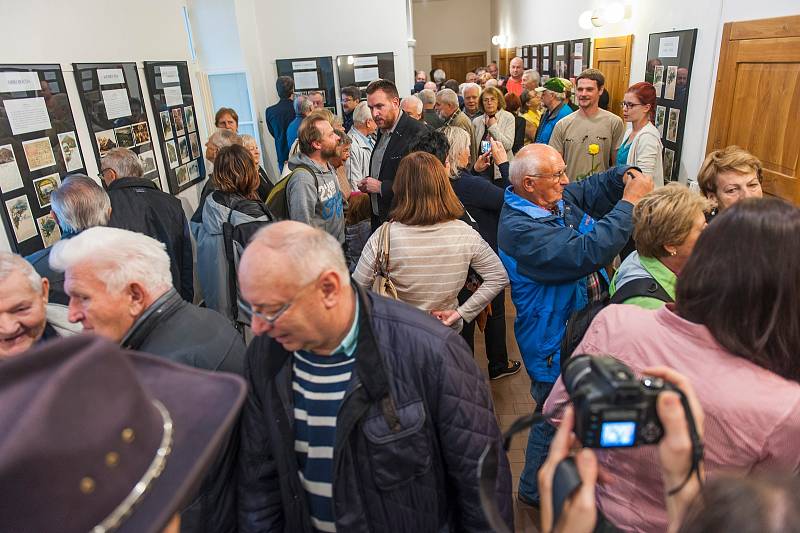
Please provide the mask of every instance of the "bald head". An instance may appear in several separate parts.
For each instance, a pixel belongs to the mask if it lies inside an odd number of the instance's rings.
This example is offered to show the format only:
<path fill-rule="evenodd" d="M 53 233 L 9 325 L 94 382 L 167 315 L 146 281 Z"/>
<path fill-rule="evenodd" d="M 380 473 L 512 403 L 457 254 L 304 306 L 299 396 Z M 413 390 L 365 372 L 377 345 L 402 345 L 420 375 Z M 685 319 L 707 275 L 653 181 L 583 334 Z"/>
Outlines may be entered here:
<path fill-rule="evenodd" d="M 527 145 L 517 152 L 514 159 L 510 165 L 509 180 L 516 190 L 520 187 L 525 176 L 531 176 L 539 174 L 550 174 L 559 170 L 564 165 L 562 155 L 552 147 L 546 144 L 537 143 Z"/>
<path fill-rule="evenodd" d="M 511 78 L 517 80 L 521 80 L 524 72 L 524 64 L 522 58 L 518 57 L 514 57 L 509 64 L 509 71 Z"/>
<path fill-rule="evenodd" d="M 433 81 L 429 81 L 424 84 L 424 85 L 423 89 L 427 89 L 436 92 L 437 88 L 437 84 Z"/>

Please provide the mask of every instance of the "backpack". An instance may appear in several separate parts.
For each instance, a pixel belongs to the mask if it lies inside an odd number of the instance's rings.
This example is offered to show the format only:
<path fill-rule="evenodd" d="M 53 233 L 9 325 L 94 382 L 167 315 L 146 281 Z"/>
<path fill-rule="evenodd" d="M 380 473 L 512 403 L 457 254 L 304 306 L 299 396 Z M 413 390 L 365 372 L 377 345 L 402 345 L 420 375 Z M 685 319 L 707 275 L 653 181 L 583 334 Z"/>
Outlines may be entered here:
<path fill-rule="evenodd" d="M 249 324 L 249 320 L 245 317 L 240 317 L 238 302 L 239 296 L 237 275 L 239 262 L 244 250 L 253 236 L 258 230 L 274 221 L 274 217 L 266 206 L 260 204 L 263 210 L 262 216 L 266 216 L 267 220 L 257 220 L 236 224 L 232 223 L 232 217 L 238 206 L 248 200 L 240 200 L 231 205 L 227 220 L 222 225 L 225 254 L 228 266 L 228 287 L 230 295 L 231 310 L 235 325 L 241 331 L 242 324 Z"/>
<path fill-rule="evenodd" d="M 287 190 L 288 184 L 294 175 L 301 169 L 307 171 L 314 177 L 315 182 L 315 186 L 318 190 L 318 179 L 316 174 L 312 168 L 307 165 L 298 164 L 291 172 L 277 182 L 267 197 L 266 204 L 270 212 L 276 220 L 289 220 L 289 202 Z"/>
<path fill-rule="evenodd" d="M 620 304 L 634 297 L 648 297 L 655 298 L 664 302 L 674 302 L 667 292 L 652 278 L 638 278 L 630 281 L 621 286 L 615 293 L 613 297 L 604 292 L 600 300 L 591 302 L 587 306 L 580 310 L 572 313 L 568 321 L 561 345 L 560 365 L 562 372 L 567 361 L 582 340 L 593 319 L 602 309 L 611 304 Z"/>

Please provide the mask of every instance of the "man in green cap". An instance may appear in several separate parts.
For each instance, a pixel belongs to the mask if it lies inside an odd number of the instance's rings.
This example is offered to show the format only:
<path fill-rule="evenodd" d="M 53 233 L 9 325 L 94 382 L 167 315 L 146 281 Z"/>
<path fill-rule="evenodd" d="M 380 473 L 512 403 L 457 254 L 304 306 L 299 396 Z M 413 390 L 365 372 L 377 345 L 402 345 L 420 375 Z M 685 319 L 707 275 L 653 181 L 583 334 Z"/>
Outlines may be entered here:
<path fill-rule="evenodd" d="M 556 123 L 571 113 L 572 109 L 565 103 L 565 86 L 563 82 L 560 78 L 550 78 L 544 85 L 535 89 L 535 91 L 541 94 L 542 103 L 546 107 L 547 111 L 542 117 L 536 132 L 535 141 L 537 143 L 548 144 Z"/>

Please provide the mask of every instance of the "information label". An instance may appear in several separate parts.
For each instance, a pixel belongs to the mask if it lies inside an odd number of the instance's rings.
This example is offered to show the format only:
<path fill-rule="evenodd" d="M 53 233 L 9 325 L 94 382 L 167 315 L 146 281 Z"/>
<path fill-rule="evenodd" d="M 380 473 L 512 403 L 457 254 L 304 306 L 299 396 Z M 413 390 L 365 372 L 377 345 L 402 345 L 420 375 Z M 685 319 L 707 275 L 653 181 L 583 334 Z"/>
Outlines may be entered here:
<path fill-rule="evenodd" d="M 51 125 L 47 109 L 44 98 L 40 97 L 33 98 L 13 99 L 8 99 L 4 101 L 5 108 L 13 135 L 19 135 L 32 132 L 51 129 Z"/>
<path fill-rule="evenodd" d="M 0 92 L 4 93 L 30 91 L 34 91 L 41 90 L 41 86 L 37 72 L 0 72 Z"/>

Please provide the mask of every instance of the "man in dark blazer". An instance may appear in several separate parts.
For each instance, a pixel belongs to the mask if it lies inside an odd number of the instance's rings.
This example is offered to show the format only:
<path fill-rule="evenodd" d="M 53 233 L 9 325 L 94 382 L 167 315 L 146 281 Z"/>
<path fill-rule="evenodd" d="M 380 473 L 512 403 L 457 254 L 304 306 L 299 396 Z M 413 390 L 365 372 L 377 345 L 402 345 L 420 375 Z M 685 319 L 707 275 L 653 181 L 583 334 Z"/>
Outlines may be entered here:
<path fill-rule="evenodd" d="M 372 226 L 374 230 L 387 220 L 392 203 L 393 195 L 392 186 L 397 169 L 401 160 L 408 152 L 410 146 L 428 130 L 424 123 L 413 119 L 400 110 L 400 98 L 395 84 L 388 80 L 379 79 L 370 83 L 366 89 L 367 101 L 378 130 L 377 142 L 371 156 L 370 167 L 370 176 L 362 180 L 359 190 L 370 193 L 372 208 Z"/>

